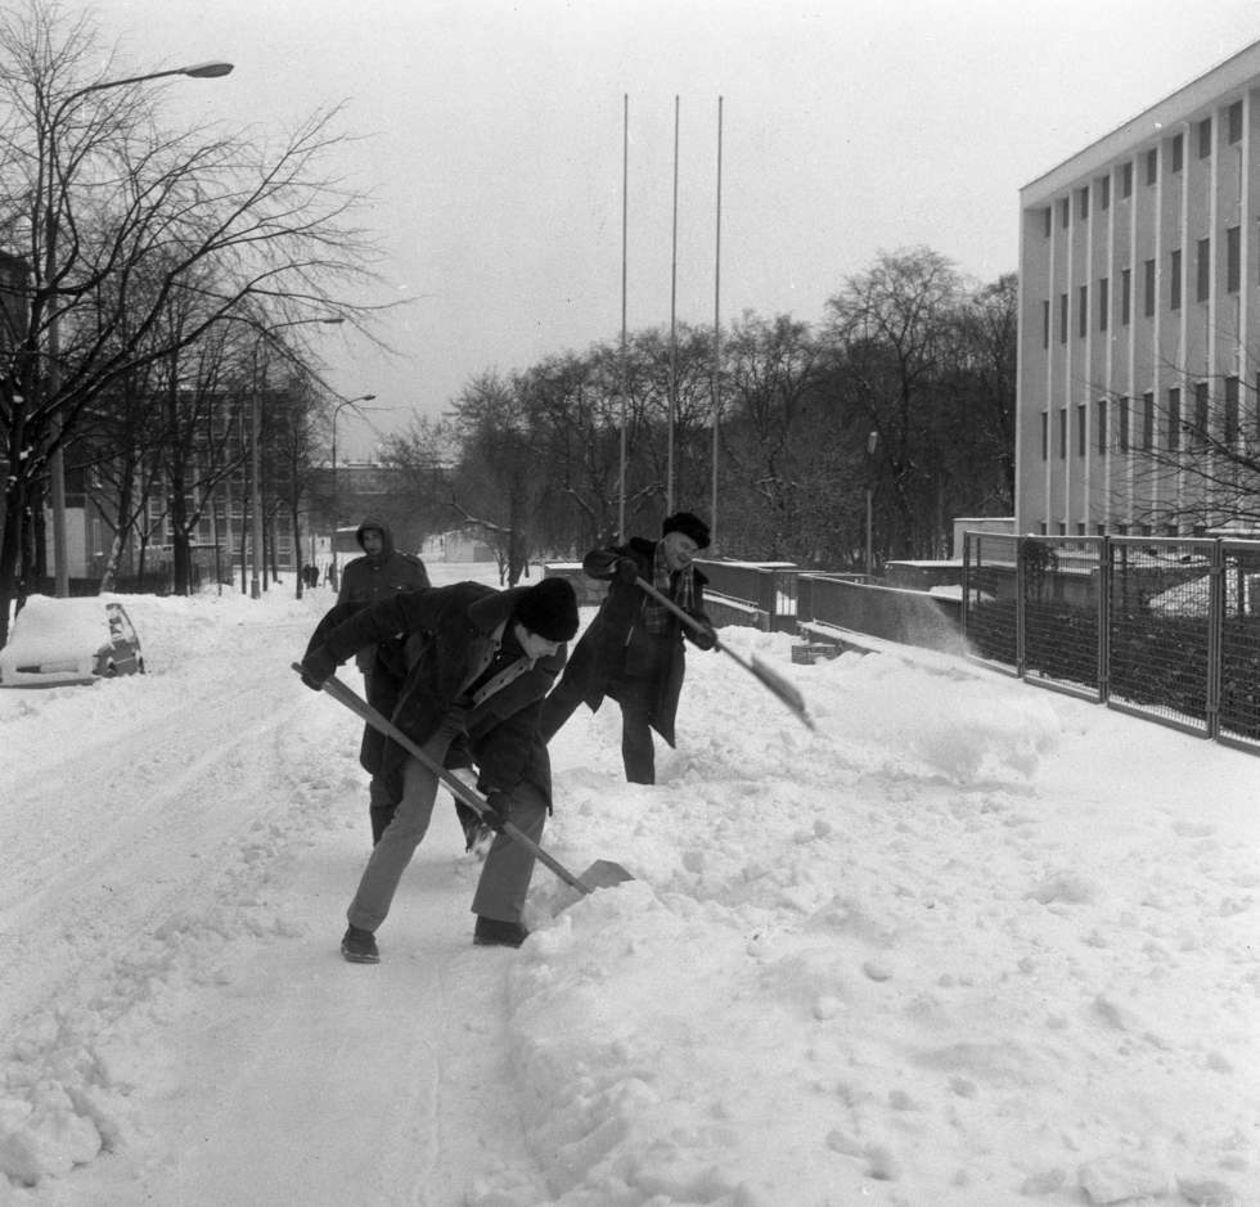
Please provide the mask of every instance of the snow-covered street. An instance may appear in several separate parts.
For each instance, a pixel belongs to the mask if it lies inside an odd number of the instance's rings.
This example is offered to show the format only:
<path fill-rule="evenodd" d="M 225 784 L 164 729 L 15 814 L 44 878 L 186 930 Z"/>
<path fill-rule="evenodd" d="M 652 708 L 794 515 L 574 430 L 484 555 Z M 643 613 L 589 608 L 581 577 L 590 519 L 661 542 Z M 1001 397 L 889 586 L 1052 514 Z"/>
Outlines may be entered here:
<path fill-rule="evenodd" d="M 794 666 L 787 635 L 723 630 L 733 650 L 761 656 L 802 690 L 819 728 L 812 734 L 730 658 L 690 651 L 675 752 L 663 752 L 654 789 L 622 782 L 617 710 L 579 711 L 552 744 L 557 807 L 543 844 L 574 872 L 600 857 L 621 861 L 637 879 L 574 904 L 550 872 L 537 870 L 527 919 L 535 933 L 520 951 L 473 948 L 469 903 L 478 871 L 446 803 L 403 883 L 373 968 L 344 964 L 336 948 L 370 841 L 357 721 L 327 696 L 305 690 L 290 668 L 331 596 L 322 589 L 297 602 L 288 583 L 257 603 L 232 592 L 187 600 L 128 597 L 150 674 L 86 687 L 0 694 L 0 1207 L 394 1207 L 619 1207 L 712 1204 L 722 1207 L 995 1207 L 1135 1202 L 1244 1207 L 1260 1202 L 1260 815 L 1256 758 L 942 658 L 881 654 Z M 436 581 L 494 577 L 487 566 L 430 566 Z"/>

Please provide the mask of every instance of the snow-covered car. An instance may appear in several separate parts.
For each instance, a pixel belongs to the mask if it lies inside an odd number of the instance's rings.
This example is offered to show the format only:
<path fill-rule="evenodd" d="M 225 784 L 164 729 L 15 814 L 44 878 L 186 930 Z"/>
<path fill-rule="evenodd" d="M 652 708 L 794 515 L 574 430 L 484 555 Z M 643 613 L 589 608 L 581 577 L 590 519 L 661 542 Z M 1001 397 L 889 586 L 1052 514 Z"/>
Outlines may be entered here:
<path fill-rule="evenodd" d="M 121 602 L 100 597 L 63 599 L 34 594 L 28 598 L 11 627 L 9 642 L 0 651 L 0 687 L 26 687 L 95 682 L 99 679 L 145 672 L 139 637 Z"/>

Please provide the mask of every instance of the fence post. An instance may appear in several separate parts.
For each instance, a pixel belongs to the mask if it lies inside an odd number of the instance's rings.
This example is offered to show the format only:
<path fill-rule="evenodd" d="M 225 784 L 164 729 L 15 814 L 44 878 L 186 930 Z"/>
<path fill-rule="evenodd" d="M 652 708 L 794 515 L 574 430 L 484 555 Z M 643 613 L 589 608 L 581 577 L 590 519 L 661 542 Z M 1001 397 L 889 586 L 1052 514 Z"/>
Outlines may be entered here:
<path fill-rule="evenodd" d="M 963 639 L 967 640 L 969 623 L 970 601 L 970 573 L 972 542 L 972 532 L 964 532 L 963 558 L 961 580 L 961 591 L 962 597 L 960 617 Z"/>
<path fill-rule="evenodd" d="M 1098 647 L 1097 651 L 1098 663 L 1097 668 L 1099 703 L 1108 703 L 1110 692 L 1111 638 L 1111 602 L 1113 547 L 1109 536 L 1104 535 L 1100 541 L 1099 551 L 1097 615 Z"/>
<path fill-rule="evenodd" d="M 1015 671 L 1017 676 L 1023 679 L 1026 675 L 1026 608 L 1027 576 L 1024 553 L 1027 541 L 1031 538 L 1021 537 L 1016 540 L 1016 560 L 1015 583 L 1016 603 L 1015 626 Z"/>
<path fill-rule="evenodd" d="M 1222 664 L 1224 644 L 1223 631 L 1225 608 L 1225 559 L 1222 539 L 1218 538 L 1213 542 L 1210 559 L 1207 658 L 1207 672 L 1205 688 L 1205 719 L 1208 739 L 1216 740 L 1219 736 L 1223 669 Z"/>

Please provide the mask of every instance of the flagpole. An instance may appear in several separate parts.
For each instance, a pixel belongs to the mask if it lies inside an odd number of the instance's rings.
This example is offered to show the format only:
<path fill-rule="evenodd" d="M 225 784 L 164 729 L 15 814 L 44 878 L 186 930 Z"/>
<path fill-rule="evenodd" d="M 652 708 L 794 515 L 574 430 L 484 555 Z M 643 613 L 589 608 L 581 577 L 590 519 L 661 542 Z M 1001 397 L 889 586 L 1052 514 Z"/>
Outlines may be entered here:
<path fill-rule="evenodd" d="M 714 322 L 711 417 L 712 427 L 712 446 L 710 528 L 711 541 L 716 542 L 718 527 L 719 422 L 720 401 L 721 328 L 720 321 L 721 226 L 723 98 L 718 97 L 716 195 L 715 266 L 714 273 Z"/>
<path fill-rule="evenodd" d="M 627 432 L 628 415 L 627 386 L 627 270 L 628 248 L 628 93 L 623 95 L 623 165 L 622 220 L 621 309 L 621 319 L 619 381 L 621 408 L 621 421 L 619 463 L 619 495 L 618 540 L 623 543 L 627 540 L 626 516 Z"/>
<path fill-rule="evenodd" d="M 666 515 L 673 514 L 675 489 L 675 440 L 677 368 L 676 304 L 678 223 L 679 131 L 680 98 L 676 94 L 675 101 L 673 192 L 673 226 L 671 272 L 670 361 L 668 412 L 666 507 Z"/>

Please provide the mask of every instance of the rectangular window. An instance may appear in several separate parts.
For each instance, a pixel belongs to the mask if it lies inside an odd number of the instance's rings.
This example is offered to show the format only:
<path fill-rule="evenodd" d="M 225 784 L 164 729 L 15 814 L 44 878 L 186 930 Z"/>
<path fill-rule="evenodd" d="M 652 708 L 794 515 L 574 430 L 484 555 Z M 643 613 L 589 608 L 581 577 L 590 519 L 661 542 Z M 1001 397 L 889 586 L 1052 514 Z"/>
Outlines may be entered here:
<path fill-rule="evenodd" d="M 1048 299 L 1042 302 L 1042 310 L 1043 348 L 1049 348 L 1050 332 L 1050 303 Z"/>
<path fill-rule="evenodd" d="M 1104 332 L 1108 330 L 1109 312 L 1109 279 L 1104 277 L 1099 279 L 1098 297 L 1099 330 Z"/>
<path fill-rule="evenodd" d="M 1098 420 L 1097 427 L 1097 450 L 1099 454 L 1105 457 L 1108 451 L 1108 424 L 1107 403 L 1106 399 L 1099 399 L 1096 410 Z"/>
<path fill-rule="evenodd" d="M 1067 339 L 1068 321 L 1068 297 L 1067 293 L 1061 293 L 1059 299 L 1059 341 L 1061 344 L 1066 343 Z"/>
<path fill-rule="evenodd" d="M 1078 289 L 1078 335 L 1082 338 L 1086 336 L 1088 329 L 1088 285 L 1080 285 Z"/>
<path fill-rule="evenodd" d="M 1142 431 L 1141 446 L 1144 451 L 1150 451 L 1154 448 L 1155 430 L 1155 397 L 1153 392 L 1149 391 L 1143 394 Z"/>
<path fill-rule="evenodd" d="M 1191 435 L 1191 448 L 1204 448 L 1208 442 L 1209 412 L 1209 387 L 1206 381 L 1195 382 L 1194 391 L 1194 417 Z"/>
<path fill-rule="evenodd" d="M 1078 210 L 1079 218 L 1083 221 L 1089 218 L 1089 187 L 1083 187 L 1078 192 Z"/>
<path fill-rule="evenodd" d="M 1069 226 L 1070 218 L 1070 203 L 1069 198 L 1065 197 L 1060 200 L 1060 225 L 1065 229 Z"/>
<path fill-rule="evenodd" d="M 1040 425 L 1041 437 L 1041 459 L 1045 462 L 1048 458 L 1048 423 L 1049 419 L 1047 411 L 1042 411 L 1040 417 L 1041 421 Z"/>
<path fill-rule="evenodd" d="M 1240 290 L 1241 282 L 1241 230 L 1239 226 L 1234 226 L 1226 229 L 1226 288 L 1228 292 L 1235 293 Z"/>
<path fill-rule="evenodd" d="M 1156 184 L 1158 179 L 1158 149 L 1151 149 L 1146 155 L 1146 184 L 1149 186 Z"/>
<path fill-rule="evenodd" d="M 1108 210 L 1110 205 L 1111 183 L 1110 175 L 1099 178 L 1097 183 L 1099 208 L 1102 212 Z"/>
<path fill-rule="evenodd" d="M 1243 134 L 1243 106 L 1242 101 L 1237 101 L 1229 106 L 1227 113 L 1228 142 L 1232 145 L 1241 142 Z"/>
<path fill-rule="evenodd" d="M 1156 265 L 1154 259 L 1149 259 L 1144 262 L 1144 312 L 1147 317 L 1153 316 L 1156 311 Z"/>
<path fill-rule="evenodd" d="M 1181 172 L 1183 165 L 1184 141 L 1182 133 L 1178 133 L 1173 138 L 1171 144 L 1171 172 L 1176 173 Z"/>
<path fill-rule="evenodd" d="M 1120 452 L 1128 452 L 1130 445 L 1130 399 L 1125 396 L 1119 396 L 1116 401 L 1117 412 L 1116 417 L 1118 428 L 1118 444 Z"/>
<path fill-rule="evenodd" d="M 1210 116 L 1198 124 L 1198 155 L 1200 159 L 1211 157 L 1212 149 L 1212 120 Z"/>
<path fill-rule="evenodd" d="M 1196 253 L 1196 300 L 1203 303 L 1210 298 L 1211 266 L 1211 238 L 1198 239 Z"/>
<path fill-rule="evenodd" d="M 1121 193 L 1123 198 L 1127 198 L 1131 197 L 1133 189 L 1133 164 L 1130 160 L 1121 166 Z"/>
<path fill-rule="evenodd" d="M 1131 271 L 1128 267 L 1121 271 L 1121 321 L 1123 326 L 1129 326 L 1131 314 L 1132 292 Z"/>
<path fill-rule="evenodd" d="M 1171 310 L 1176 311 L 1180 309 L 1182 298 L 1182 261 L 1181 250 L 1177 249 L 1171 252 L 1170 261 L 1169 305 Z"/>
<path fill-rule="evenodd" d="M 1230 376 L 1224 379 L 1224 390 L 1222 424 L 1222 435 L 1225 445 L 1230 448 L 1236 445 L 1239 434 L 1240 404 L 1240 385 L 1238 377 Z"/>
<path fill-rule="evenodd" d="M 1087 409 L 1085 404 L 1078 404 L 1077 411 L 1077 455 L 1083 458 L 1087 453 L 1088 432 L 1087 427 Z"/>
<path fill-rule="evenodd" d="M 1058 455 L 1061 460 L 1066 459 L 1067 453 L 1067 418 L 1068 412 L 1066 407 L 1060 409 L 1058 416 Z"/>
<path fill-rule="evenodd" d="M 1043 214 L 1044 226 L 1044 237 L 1048 239 L 1052 233 L 1052 207 L 1046 207 Z"/>
<path fill-rule="evenodd" d="M 1165 435 L 1166 447 L 1169 451 L 1176 451 L 1180 449 L 1182 424 L 1181 415 L 1181 389 L 1175 387 L 1168 390 L 1167 416 L 1167 427 Z"/>

